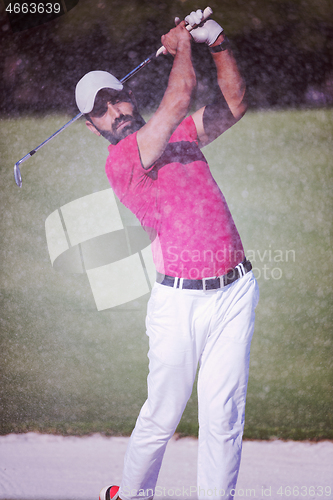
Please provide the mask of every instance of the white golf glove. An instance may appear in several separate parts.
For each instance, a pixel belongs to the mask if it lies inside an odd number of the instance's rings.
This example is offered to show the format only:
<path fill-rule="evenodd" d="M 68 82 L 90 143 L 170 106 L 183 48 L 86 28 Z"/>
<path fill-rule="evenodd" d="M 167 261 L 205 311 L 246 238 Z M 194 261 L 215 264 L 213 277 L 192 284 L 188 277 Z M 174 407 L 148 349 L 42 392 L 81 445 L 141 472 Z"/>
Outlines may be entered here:
<path fill-rule="evenodd" d="M 190 31 L 190 33 L 196 43 L 205 43 L 209 46 L 213 44 L 217 39 L 219 35 L 223 32 L 223 28 L 216 22 L 213 20 L 209 19 L 204 21 L 202 25 Z M 200 24 L 203 16 L 203 11 L 199 9 L 196 11 L 192 11 L 189 15 L 185 17 L 185 21 L 192 26 Z"/>

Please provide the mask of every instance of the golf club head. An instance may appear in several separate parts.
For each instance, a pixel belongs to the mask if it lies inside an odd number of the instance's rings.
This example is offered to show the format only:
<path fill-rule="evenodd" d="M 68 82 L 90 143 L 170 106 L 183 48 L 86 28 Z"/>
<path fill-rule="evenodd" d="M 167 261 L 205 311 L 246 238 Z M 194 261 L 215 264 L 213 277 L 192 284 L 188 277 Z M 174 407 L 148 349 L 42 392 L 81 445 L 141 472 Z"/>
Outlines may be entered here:
<path fill-rule="evenodd" d="M 20 169 L 17 163 L 16 165 L 15 163 L 14 168 L 14 175 L 15 181 L 18 187 L 22 188 L 22 179 Z"/>

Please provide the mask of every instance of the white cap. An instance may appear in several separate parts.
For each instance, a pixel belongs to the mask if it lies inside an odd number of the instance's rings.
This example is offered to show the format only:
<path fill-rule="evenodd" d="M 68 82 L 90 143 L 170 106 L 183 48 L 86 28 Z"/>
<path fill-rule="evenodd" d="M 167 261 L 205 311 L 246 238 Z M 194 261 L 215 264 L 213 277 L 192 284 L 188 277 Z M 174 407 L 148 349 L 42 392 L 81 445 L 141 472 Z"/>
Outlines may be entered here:
<path fill-rule="evenodd" d="M 77 105 L 81 113 L 85 114 L 91 112 L 94 106 L 95 97 L 99 90 L 106 88 L 110 88 L 119 91 L 123 89 L 122 83 L 115 77 L 111 74 L 105 71 L 91 71 L 83 76 L 76 85 L 75 96 Z"/>

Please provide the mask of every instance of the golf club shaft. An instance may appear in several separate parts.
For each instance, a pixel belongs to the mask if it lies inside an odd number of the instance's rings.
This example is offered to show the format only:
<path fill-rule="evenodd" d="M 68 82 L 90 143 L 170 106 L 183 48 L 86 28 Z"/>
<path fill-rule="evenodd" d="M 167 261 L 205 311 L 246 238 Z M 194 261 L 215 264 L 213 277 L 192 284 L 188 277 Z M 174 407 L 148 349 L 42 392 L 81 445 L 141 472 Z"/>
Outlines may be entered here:
<path fill-rule="evenodd" d="M 152 55 L 147 58 L 135 68 L 131 71 L 124 77 L 121 79 L 120 80 L 121 83 L 124 83 L 131 78 L 144 67 L 149 63 L 156 57 L 157 57 L 156 53 L 153 53 Z"/>
<path fill-rule="evenodd" d="M 120 80 L 122 84 L 123 83 L 130 79 L 132 77 L 155 58 L 162 54 L 166 47 L 162 46 L 159 49 L 141 63 L 129 73 L 124 77 Z M 210 16 L 213 12 L 211 8 L 207 7 L 203 12 L 203 17 L 201 22 L 202 22 L 209 18 Z M 189 32 L 197 26 L 192 26 L 188 24 L 186 28 Z"/>
<path fill-rule="evenodd" d="M 59 129 L 43 142 L 19 160 L 14 166 L 14 175 L 15 181 L 18 187 L 22 187 L 22 179 L 20 169 L 20 165 L 25 161 L 36 153 L 40 149 L 51 140 L 59 134 L 69 126 L 83 115 L 81 112 L 78 114 Z M 121 84 L 125 82 L 131 78 L 144 67 L 154 59 L 158 57 L 165 49 L 163 45 L 155 52 L 136 67 L 120 80 Z M 207 7 L 203 12 L 203 16 L 202 21 L 206 20 L 213 12 L 211 8 Z M 189 32 L 196 27 L 196 26 L 187 25 L 186 28 Z"/>
<path fill-rule="evenodd" d="M 34 149 L 28 153 L 25 157 L 18 161 L 16 165 L 20 165 L 24 161 L 30 157 L 34 154 L 42 147 L 55 137 L 61 132 L 75 121 L 82 116 L 82 113 L 80 113 L 77 115 L 59 129 L 43 142 Z"/>
<path fill-rule="evenodd" d="M 39 145 L 19 160 L 14 166 L 14 175 L 15 181 L 18 187 L 22 187 L 22 179 L 20 169 L 20 165 L 25 161 L 36 153 L 40 149 L 46 144 L 59 134 L 76 120 L 83 116 L 81 112 L 78 114 L 59 129 Z M 158 57 L 156 53 L 154 53 L 120 80 L 121 84 L 125 82 L 133 76 L 151 61 L 154 57 Z"/>
<path fill-rule="evenodd" d="M 18 186 L 18 187 L 22 187 L 22 179 L 20 169 L 20 165 L 25 161 L 32 156 L 41 148 L 60 133 L 66 128 L 83 115 L 82 114 L 81 112 L 78 114 L 49 137 L 43 142 L 18 161 L 14 166 L 14 175 L 15 181 Z"/>
<path fill-rule="evenodd" d="M 51 140 L 64 130 L 75 121 L 84 115 L 81 112 L 78 114 L 59 129 L 39 145 L 18 161 L 15 165 L 15 167 L 19 167 L 22 163 L 32 156 L 40 149 Z M 133 76 L 151 61 L 155 57 L 157 57 L 157 53 L 154 53 L 120 80 L 121 84 L 125 82 Z"/>

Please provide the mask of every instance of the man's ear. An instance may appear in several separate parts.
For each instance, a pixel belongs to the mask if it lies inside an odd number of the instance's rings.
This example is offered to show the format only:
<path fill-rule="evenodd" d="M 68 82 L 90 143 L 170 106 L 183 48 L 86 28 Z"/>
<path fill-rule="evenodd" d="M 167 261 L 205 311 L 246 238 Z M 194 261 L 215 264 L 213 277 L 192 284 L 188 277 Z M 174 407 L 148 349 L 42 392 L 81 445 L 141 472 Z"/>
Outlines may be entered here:
<path fill-rule="evenodd" d="M 91 131 L 98 136 L 100 136 L 101 135 L 99 131 L 96 128 L 91 122 L 87 120 L 86 123 L 86 125 L 89 129 Z"/>

